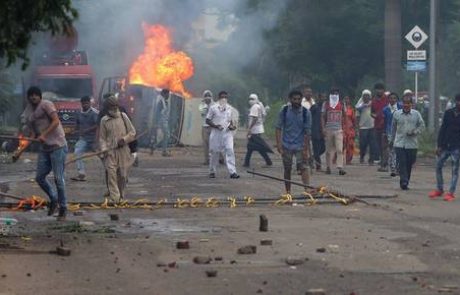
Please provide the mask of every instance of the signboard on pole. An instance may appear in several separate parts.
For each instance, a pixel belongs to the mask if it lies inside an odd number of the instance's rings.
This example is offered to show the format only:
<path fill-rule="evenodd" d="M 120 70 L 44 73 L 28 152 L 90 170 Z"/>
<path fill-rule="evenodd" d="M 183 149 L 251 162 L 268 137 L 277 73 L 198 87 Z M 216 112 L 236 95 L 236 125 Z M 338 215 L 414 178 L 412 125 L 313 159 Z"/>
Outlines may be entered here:
<path fill-rule="evenodd" d="M 407 60 L 410 61 L 425 61 L 426 59 L 426 50 L 408 50 L 407 53 Z"/>
<path fill-rule="evenodd" d="M 417 49 L 428 39 L 428 35 L 419 27 L 417 25 L 404 37 L 415 47 L 413 48 Z"/>
<path fill-rule="evenodd" d="M 422 71 L 426 71 L 427 65 L 428 64 L 424 61 L 408 61 L 406 65 L 406 69 L 409 71 L 417 71 L 415 72 Z"/>

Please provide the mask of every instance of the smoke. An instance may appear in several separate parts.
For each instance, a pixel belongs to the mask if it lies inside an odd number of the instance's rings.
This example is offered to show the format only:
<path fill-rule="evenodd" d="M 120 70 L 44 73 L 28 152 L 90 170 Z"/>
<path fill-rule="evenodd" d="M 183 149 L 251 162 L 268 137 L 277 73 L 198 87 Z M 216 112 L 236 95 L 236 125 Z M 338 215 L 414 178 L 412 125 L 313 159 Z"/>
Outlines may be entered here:
<path fill-rule="evenodd" d="M 207 88 L 207 73 L 219 74 L 220 69 L 236 73 L 259 58 L 265 47 L 263 33 L 274 26 L 288 1 L 267 0 L 263 1 L 239 0 L 102 0 L 95 1 L 84 0 L 76 0 L 72 3 L 79 10 L 80 17 L 75 23 L 79 38 L 78 49 L 86 51 L 97 77 L 98 87 L 104 77 L 126 75 L 130 66 L 144 48 L 144 38 L 141 26 L 142 22 L 153 24 L 158 23 L 171 27 L 176 49 L 186 51 L 194 60 L 196 71 L 193 79 L 187 83 L 195 95 L 201 95 L 203 89 Z M 44 49 L 36 47 L 37 52 Z"/>

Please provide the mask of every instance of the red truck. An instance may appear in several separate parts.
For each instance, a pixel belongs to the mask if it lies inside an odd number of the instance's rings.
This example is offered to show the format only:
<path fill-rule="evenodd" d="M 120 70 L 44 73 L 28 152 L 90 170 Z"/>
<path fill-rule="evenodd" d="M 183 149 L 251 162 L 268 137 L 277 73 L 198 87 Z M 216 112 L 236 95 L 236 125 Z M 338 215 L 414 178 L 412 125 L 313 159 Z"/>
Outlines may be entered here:
<path fill-rule="evenodd" d="M 42 90 L 43 98 L 53 101 L 58 111 L 59 117 L 62 123 L 68 140 L 73 141 L 78 137 L 78 133 L 74 132 L 76 123 L 76 114 L 80 109 L 80 98 L 86 95 L 90 96 L 94 98 L 96 94 L 96 83 L 94 73 L 88 61 L 87 55 L 85 51 L 76 50 L 78 42 L 78 37 L 77 33 L 74 29 L 69 36 L 50 38 L 48 44 L 48 51 L 41 56 L 32 69 L 31 84 L 39 86 Z"/>

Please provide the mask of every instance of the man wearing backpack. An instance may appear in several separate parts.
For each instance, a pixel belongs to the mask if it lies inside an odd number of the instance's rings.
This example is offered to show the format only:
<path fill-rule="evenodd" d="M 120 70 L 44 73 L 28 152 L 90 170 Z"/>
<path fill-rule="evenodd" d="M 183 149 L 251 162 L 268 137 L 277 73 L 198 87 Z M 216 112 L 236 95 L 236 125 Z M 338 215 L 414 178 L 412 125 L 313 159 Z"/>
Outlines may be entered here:
<path fill-rule="evenodd" d="M 326 174 L 331 174 L 332 159 L 335 153 L 337 153 L 337 167 L 339 171 L 339 175 L 345 175 L 346 173 L 343 167 L 344 162 L 343 151 L 343 128 L 346 118 L 345 109 L 342 102 L 340 101 L 339 90 L 335 88 L 332 88 L 329 97 L 323 105 L 322 110 L 322 131 L 326 144 L 326 159 L 327 165 Z"/>
<path fill-rule="evenodd" d="M 267 166 L 272 166 L 272 162 L 267 153 L 274 153 L 269 146 L 262 137 L 262 135 L 264 132 L 264 127 L 263 123 L 266 112 L 264 106 L 260 102 L 256 93 L 249 96 L 249 103 L 250 107 L 249 116 L 249 124 L 247 136 L 248 140 L 247 147 L 247 151 L 244 162 L 243 167 L 250 167 L 250 162 L 251 156 L 253 151 L 258 151 L 265 161 Z"/>
<path fill-rule="evenodd" d="M 283 107 L 279 114 L 276 126 L 276 141 L 278 151 L 282 156 L 284 171 L 284 179 L 291 180 L 291 173 L 294 156 L 296 158 L 297 166 L 297 170 L 301 172 L 302 181 L 305 186 L 309 184 L 308 164 L 307 162 L 309 151 L 309 144 L 311 129 L 311 116 L 308 110 L 301 105 L 302 97 L 302 92 L 294 90 L 289 93 L 289 98 L 290 104 Z M 287 195 L 291 193 L 291 184 L 289 181 L 285 181 L 285 187 Z"/>

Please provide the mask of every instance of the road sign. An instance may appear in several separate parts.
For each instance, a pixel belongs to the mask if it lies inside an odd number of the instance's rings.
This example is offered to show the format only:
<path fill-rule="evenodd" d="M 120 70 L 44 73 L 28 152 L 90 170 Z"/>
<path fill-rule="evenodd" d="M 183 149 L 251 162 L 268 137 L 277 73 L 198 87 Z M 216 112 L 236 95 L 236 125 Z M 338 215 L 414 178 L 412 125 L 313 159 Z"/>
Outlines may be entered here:
<path fill-rule="evenodd" d="M 428 64 L 424 61 L 408 61 L 406 65 L 406 69 L 409 71 L 426 71 L 427 65 Z"/>
<path fill-rule="evenodd" d="M 405 37 L 416 49 L 420 47 L 428 38 L 428 36 L 421 28 L 416 25 Z"/>
<path fill-rule="evenodd" d="M 408 50 L 407 53 L 407 60 L 410 61 L 425 61 L 426 59 L 426 50 Z"/>

